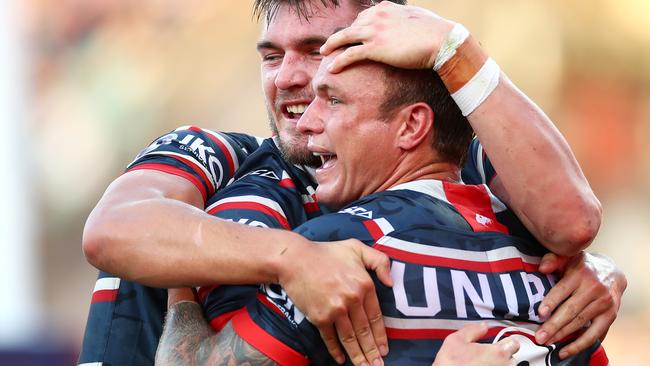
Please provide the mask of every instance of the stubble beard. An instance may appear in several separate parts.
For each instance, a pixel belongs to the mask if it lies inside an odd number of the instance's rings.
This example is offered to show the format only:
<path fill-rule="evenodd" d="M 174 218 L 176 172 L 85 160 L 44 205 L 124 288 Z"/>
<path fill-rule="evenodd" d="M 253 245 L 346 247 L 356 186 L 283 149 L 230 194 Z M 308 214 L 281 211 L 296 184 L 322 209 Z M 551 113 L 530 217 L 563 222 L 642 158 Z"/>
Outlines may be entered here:
<path fill-rule="evenodd" d="M 268 110 L 268 117 L 270 129 L 277 138 L 278 145 L 282 158 L 289 163 L 298 165 L 302 165 L 314 168 L 318 167 L 323 163 L 319 157 L 315 156 L 306 148 L 306 144 L 302 144 L 300 140 L 300 136 L 298 132 L 294 135 L 283 138 L 282 134 L 278 130 L 275 118 L 270 110 Z"/>

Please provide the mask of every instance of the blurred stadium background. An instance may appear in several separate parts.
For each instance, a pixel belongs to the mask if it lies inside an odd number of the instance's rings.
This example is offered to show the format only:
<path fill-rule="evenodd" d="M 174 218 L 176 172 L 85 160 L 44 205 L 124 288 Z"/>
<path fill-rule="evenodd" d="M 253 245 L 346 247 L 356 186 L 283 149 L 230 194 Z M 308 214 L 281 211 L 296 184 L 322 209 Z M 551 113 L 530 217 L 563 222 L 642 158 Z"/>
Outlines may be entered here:
<path fill-rule="evenodd" d="M 255 48 L 259 25 L 251 17 L 250 1 L 152 0 L 0 0 L 0 125 L 4 136 L 0 151 L 3 172 L 0 179 L 0 285 L 0 365 L 27 365 L 25 353 L 37 364 L 74 364 L 81 340 L 96 272 L 85 260 L 80 245 L 84 220 L 107 186 L 150 140 L 177 126 L 190 123 L 214 129 L 268 135 Z M 650 335 L 650 276 L 644 275 L 650 250 L 650 155 L 643 146 L 650 133 L 650 3 L 644 0 L 540 1 L 496 0 L 421 1 L 410 2 L 436 11 L 442 15 L 464 23 L 479 39 L 510 77 L 550 115 L 568 139 L 592 185 L 604 205 L 605 221 L 592 249 L 612 257 L 628 276 L 629 284 L 619 317 L 605 343 L 612 362 L 621 365 L 643 365 Z"/>

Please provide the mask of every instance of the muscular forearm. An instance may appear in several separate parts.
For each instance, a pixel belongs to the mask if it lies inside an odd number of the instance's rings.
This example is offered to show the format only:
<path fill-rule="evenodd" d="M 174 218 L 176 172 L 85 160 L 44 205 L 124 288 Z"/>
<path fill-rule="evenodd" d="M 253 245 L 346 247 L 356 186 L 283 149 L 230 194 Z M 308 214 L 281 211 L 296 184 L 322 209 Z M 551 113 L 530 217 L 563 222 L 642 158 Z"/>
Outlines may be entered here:
<path fill-rule="evenodd" d="M 164 330 L 156 354 L 156 365 L 250 365 L 275 365 L 275 363 L 237 336 L 229 323 L 222 331 L 216 333 L 212 330 L 203 316 L 200 305 L 194 302 L 185 301 L 172 305 L 169 309 Z"/>
<path fill-rule="evenodd" d="M 559 254 L 572 255 L 587 246 L 595 236 L 601 223 L 601 206 L 591 189 L 566 141 L 547 116 L 509 81 L 502 73 L 499 84 L 493 92 L 468 118 L 498 174 L 497 179 L 490 187 L 507 202 L 533 234 L 551 250 Z"/>
<path fill-rule="evenodd" d="M 193 286 L 219 283 L 230 284 L 275 282 L 278 278 L 279 267 L 286 256 L 290 256 L 309 243 L 297 234 L 276 230 L 263 230 L 220 220 L 205 213 L 195 206 L 203 204 L 203 199 L 190 196 L 170 197 L 154 186 L 160 187 L 161 182 L 151 181 L 143 185 L 134 174 L 130 177 L 121 177 L 110 187 L 90 216 L 86 224 L 83 241 L 84 251 L 90 263 L 109 273 L 150 286 L 163 287 Z M 155 175 L 156 179 L 169 177 Z"/>

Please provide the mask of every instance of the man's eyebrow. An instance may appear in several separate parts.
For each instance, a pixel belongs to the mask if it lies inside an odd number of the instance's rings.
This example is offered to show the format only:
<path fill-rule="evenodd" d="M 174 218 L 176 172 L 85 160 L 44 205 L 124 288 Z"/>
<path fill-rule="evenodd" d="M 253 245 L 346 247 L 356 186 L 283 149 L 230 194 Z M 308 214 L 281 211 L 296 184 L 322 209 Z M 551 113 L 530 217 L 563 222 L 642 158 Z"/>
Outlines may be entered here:
<path fill-rule="evenodd" d="M 320 93 L 331 93 L 333 92 L 338 94 L 342 94 L 340 88 L 339 90 L 336 86 L 326 83 L 328 82 L 322 82 L 317 85 L 316 86 L 316 91 Z"/>
<path fill-rule="evenodd" d="M 319 46 L 325 43 L 327 37 L 317 36 L 311 36 L 298 40 L 295 44 L 298 48 L 302 47 Z M 282 47 L 271 41 L 263 40 L 257 43 L 256 47 L 258 51 L 264 49 L 281 49 Z"/>

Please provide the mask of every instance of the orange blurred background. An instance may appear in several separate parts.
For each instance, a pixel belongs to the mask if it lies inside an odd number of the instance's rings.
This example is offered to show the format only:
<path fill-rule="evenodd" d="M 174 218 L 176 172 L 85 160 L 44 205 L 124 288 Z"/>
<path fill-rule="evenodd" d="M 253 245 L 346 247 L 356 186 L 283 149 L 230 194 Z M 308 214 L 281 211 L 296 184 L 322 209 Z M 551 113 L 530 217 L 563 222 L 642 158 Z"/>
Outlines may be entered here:
<path fill-rule="evenodd" d="M 103 0 L 16 0 L 10 10 L 18 21 L 7 29 L 21 42 L 14 49 L 21 53 L 12 67 L 21 72 L 9 95 L 19 106 L 6 125 L 26 139 L 8 152 L 9 159 L 21 162 L 22 194 L 28 199 L 15 206 L 3 203 L 2 211 L 24 210 L 30 226 L 21 245 L 32 248 L 22 272 L 32 280 L 24 309 L 35 314 L 37 333 L 58 334 L 55 343 L 75 353 L 80 345 L 96 274 L 81 252 L 81 235 L 85 219 L 107 186 L 148 142 L 170 129 L 190 123 L 217 130 L 247 132 L 261 136 L 269 135 L 259 76 L 259 58 L 254 48 L 259 32 L 249 1 Z M 443 16 L 466 24 L 510 78 L 547 112 L 567 138 L 604 208 L 604 223 L 592 250 L 611 256 L 628 276 L 629 284 L 618 319 L 604 343 L 612 363 L 623 365 L 641 365 L 643 350 L 650 335 L 650 276 L 644 275 L 645 257 L 650 256 L 650 156 L 642 144 L 650 135 L 650 2 L 641 0 L 543 1 L 492 0 L 421 1 L 410 2 L 434 10 Z M 3 233 L 5 260 L 15 254 L 12 237 Z M 21 298 L 3 290 L 3 302 L 21 302 Z M 9 273 L 3 273 L 15 284 L 19 281 Z M 23 316 L 19 306 L 11 310 Z"/>

